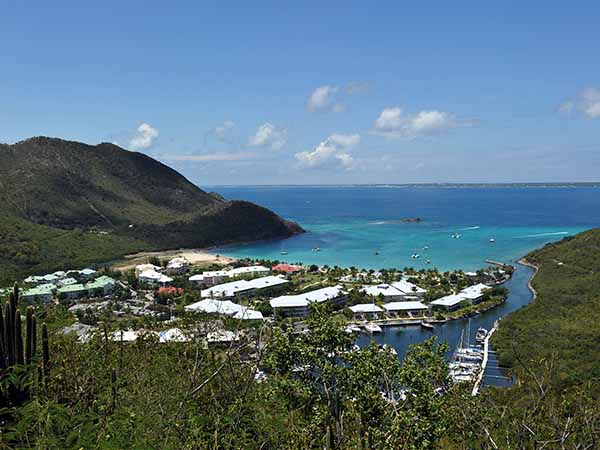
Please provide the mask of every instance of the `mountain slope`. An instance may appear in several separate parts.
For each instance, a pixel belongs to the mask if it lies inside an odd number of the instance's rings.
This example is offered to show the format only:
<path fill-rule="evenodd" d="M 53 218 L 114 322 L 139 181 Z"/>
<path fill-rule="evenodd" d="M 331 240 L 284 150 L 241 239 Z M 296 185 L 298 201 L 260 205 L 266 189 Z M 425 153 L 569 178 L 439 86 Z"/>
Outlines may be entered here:
<path fill-rule="evenodd" d="M 248 202 L 225 200 L 219 196 L 202 191 L 174 170 L 144 154 L 128 151 L 111 144 L 90 145 L 53 138 L 36 137 L 11 145 L 0 145 L 0 205 L 4 215 L 0 222 L 0 236 L 4 235 L 4 247 L 10 244 L 22 247 L 30 235 L 55 237 L 57 233 L 62 236 L 85 230 L 82 246 L 93 245 L 86 241 L 104 239 L 122 243 L 123 251 L 109 251 L 105 256 L 116 257 L 132 250 L 153 248 L 162 249 L 187 246 L 196 247 L 263 239 L 288 237 L 303 230 L 298 225 L 284 220 L 269 210 Z M 28 253 L 35 259 L 34 244 Z M 19 266 L 36 266 L 12 261 Z"/>

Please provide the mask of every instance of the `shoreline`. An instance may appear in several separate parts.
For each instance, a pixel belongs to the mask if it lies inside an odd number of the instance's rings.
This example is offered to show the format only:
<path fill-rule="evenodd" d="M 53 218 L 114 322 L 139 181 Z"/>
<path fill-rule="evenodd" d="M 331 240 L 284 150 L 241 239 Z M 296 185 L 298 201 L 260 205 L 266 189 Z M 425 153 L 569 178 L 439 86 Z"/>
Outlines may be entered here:
<path fill-rule="evenodd" d="M 529 279 L 527 285 L 532 294 L 532 302 L 536 301 L 537 296 L 537 292 L 533 286 L 532 283 L 533 280 L 537 274 L 539 270 L 539 267 L 532 263 L 527 260 L 526 257 L 522 257 L 522 258 L 518 260 L 518 263 L 524 266 L 530 267 L 535 271 Z"/>
<path fill-rule="evenodd" d="M 238 260 L 237 258 L 229 257 L 211 252 L 210 248 L 182 248 L 178 249 L 157 251 L 148 251 L 125 255 L 119 260 L 110 265 L 116 270 L 123 271 L 134 269 L 136 265 L 146 262 L 148 258 L 155 257 L 162 259 L 178 257 L 183 257 L 188 260 L 191 265 L 209 265 L 213 264 L 225 266 Z"/>

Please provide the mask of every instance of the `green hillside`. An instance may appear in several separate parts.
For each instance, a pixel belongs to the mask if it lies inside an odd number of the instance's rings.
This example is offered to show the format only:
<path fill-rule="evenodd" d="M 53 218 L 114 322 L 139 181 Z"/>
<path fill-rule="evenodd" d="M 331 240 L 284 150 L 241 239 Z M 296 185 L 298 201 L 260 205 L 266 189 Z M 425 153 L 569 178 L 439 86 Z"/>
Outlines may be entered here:
<path fill-rule="evenodd" d="M 502 360 L 522 371 L 521 362 L 534 370 L 540 369 L 545 363 L 552 363 L 550 374 L 554 388 L 559 390 L 591 380 L 600 381 L 600 229 L 595 229 L 544 247 L 528 255 L 526 260 L 540 268 L 532 283 L 538 297 L 533 303 L 505 318 L 495 338 Z"/>
<path fill-rule="evenodd" d="M 0 246 L 3 256 L 0 266 L 0 280 L 5 281 L 13 276 L 43 269 L 63 268 L 116 258 L 132 251 L 186 247 L 198 247 L 262 239 L 283 238 L 302 231 L 299 226 L 281 218 L 271 211 L 248 202 L 227 200 L 201 190 L 174 170 L 144 154 L 128 151 L 111 144 L 90 145 L 46 137 L 36 137 L 11 145 L 0 145 Z"/>

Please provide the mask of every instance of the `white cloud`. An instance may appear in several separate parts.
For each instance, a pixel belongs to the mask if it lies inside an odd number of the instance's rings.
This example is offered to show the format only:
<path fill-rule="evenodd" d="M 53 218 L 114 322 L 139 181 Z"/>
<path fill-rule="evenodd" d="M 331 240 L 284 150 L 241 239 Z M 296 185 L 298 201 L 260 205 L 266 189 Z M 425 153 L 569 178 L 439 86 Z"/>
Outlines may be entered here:
<path fill-rule="evenodd" d="M 327 139 L 334 144 L 343 147 L 351 147 L 357 145 L 360 141 L 360 134 L 350 134 L 350 135 L 334 133 Z"/>
<path fill-rule="evenodd" d="M 600 118 L 600 88 L 589 87 L 582 90 L 576 97 L 565 102 L 559 107 L 559 112 L 567 114 L 570 114 L 576 111 L 592 119 Z"/>
<path fill-rule="evenodd" d="M 375 121 L 373 128 L 372 133 L 384 136 L 388 138 L 412 138 L 440 133 L 456 127 L 471 125 L 468 121 L 459 122 L 452 114 L 435 110 L 421 111 L 414 115 L 405 114 L 401 108 L 396 106 L 383 109 L 379 116 Z"/>
<path fill-rule="evenodd" d="M 155 140 L 159 135 L 159 131 L 147 123 L 141 123 L 137 129 L 136 132 L 129 142 L 130 147 L 137 150 L 142 149 L 146 149 L 150 148 L 153 144 Z"/>
<path fill-rule="evenodd" d="M 287 139 L 287 129 L 279 127 L 267 122 L 259 127 L 254 135 L 250 137 L 249 145 L 253 147 L 269 147 L 274 150 L 278 150 L 285 146 Z"/>
<path fill-rule="evenodd" d="M 223 123 L 223 124 L 216 126 L 213 130 L 214 134 L 223 141 L 228 136 L 229 132 L 235 128 L 235 123 L 232 121 L 228 120 Z"/>
<path fill-rule="evenodd" d="M 311 94 L 308 99 L 306 105 L 306 109 L 310 112 L 314 112 L 320 110 L 327 109 L 331 108 L 332 104 L 332 99 L 336 92 L 340 89 L 336 86 L 329 85 L 325 85 L 316 88 Z"/>
<path fill-rule="evenodd" d="M 363 93 L 368 90 L 368 84 L 363 82 L 352 82 L 342 86 L 332 85 L 324 85 L 316 88 L 311 94 L 307 100 L 306 105 L 306 110 L 310 112 L 323 111 L 338 113 L 345 111 L 348 98 L 353 95 Z"/>
<path fill-rule="evenodd" d="M 294 155 L 301 165 L 305 167 L 318 167 L 337 163 L 346 169 L 350 169 L 354 167 L 355 161 L 353 157 L 346 151 L 360 142 L 360 135 L 356 134 L 349 135 L 334 133 L 326 139 L 318 144 L 313 150 L 301 152 Z"/>

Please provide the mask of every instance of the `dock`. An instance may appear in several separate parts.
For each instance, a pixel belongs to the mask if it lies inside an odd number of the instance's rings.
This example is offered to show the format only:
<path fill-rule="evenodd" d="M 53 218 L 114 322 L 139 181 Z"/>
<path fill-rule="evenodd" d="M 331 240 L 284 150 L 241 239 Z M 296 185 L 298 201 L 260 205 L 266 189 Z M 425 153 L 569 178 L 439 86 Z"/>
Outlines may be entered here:
<path fill-rule="evenodd" d="M 486 259 L 484 262 L 487 264 L 489 264 L 501 267 L 510 266 L 512 265 L 505 263 L 489 259 Z"/>
<path fill-rule="evenodd" d="M 485 338 L 484 343 L 484 354 L 482 364 L 473 387 L 472 394 L 474 396 L 478 394 L 483 380 L 485 371 L 487 366 L 490 350 L 489 348 L 490 344 L 490 340 L 493 334 L 498 328 L 498 322 L 496 321 L 493 327 L 490 331 Z"/>

